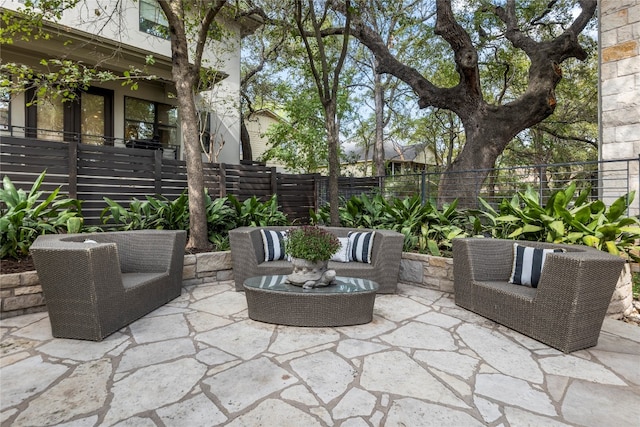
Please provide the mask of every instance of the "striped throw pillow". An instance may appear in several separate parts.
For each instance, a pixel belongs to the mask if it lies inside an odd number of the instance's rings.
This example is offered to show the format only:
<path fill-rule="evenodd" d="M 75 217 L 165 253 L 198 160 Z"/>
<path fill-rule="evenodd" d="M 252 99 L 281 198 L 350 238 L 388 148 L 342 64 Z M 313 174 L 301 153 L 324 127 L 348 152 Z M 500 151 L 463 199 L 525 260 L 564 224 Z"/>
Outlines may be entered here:
<path fill-rule="evenodd" d="M 349 238 L 350 252 L 349 257 L 350 261 L 354 261 L 366 263 L 371 263 L 371 255 L 375 231 L 369 232 L 349 232 L 348 236 Z"/>
<path fill-rule="evenodd" d="M 547 253 L 556 253 L 567 252 L 563 249 L 543 249 L 524 246 L 514 243 L 514 255 L 512 271 L 509 283 L 537 288 L 546 257 Z"/>
<path fill-rule="evenodd" d="M 278 231 L 261 229 L 262 238 L 264 247 L 265 261 L 269 261 L 282 260 L 286 259 L 285 248 L 286 231 Z"/>

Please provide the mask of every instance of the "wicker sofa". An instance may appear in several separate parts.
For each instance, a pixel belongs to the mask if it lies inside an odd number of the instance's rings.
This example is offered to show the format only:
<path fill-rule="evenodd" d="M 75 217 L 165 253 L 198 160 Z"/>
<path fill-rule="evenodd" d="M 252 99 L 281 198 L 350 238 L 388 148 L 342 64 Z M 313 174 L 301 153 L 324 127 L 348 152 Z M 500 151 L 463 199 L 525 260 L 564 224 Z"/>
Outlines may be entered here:
<path fill-rule="evenodd" d="M 454 281 L 455 303 L 460 306 L 508 327 L 566 353 L 596 345 L 607 309 L 624 263 L 623 259 L 586 246 L 578 245 L 564 245 L 535 242 L 516 242 L 522 245 L 540 248 L 563 248 L 566 253 L 552 253 L 547 255 L 537 288 L 508 283 L 513 265 L 513 240 L 471 238 L 453 239 Z"/>
<path fill-rule="evenodd" d="M 379 287 L 378 293 L 396 293 L 404 236 L 400 233 L 388 230 L 375 230 L 375 234 L 371 256 L 372 263 L 350 262 L 345 263 L 330 261 L 329 268 L 336 270 L 338 276 L 357 277 L 372 280 L 378 283 Z M 240 227 L 229 232 L 234 278 L 237 290 L 242 291 L 244 281 L 250 277 L 265 275 L 283 275 L 292 273 L 293 269 L 291 263 L 285 260 L 264 262 L 265 258 L 263 242 L 259 227 Z M 350 231 L 373 231 L 371 230 L 336 227 L 322 227 L 339 237 L 347 237 Z M 293 228 L 285 226 L 272 226 L 263 228 L 278 231 L 284 231 Z"/>
<path fill-rule="evenodd" d="M 98 341 L 180 295 L 186 236 L 186 231 L 142 230 L 137 231 L 44 235 L 38 237 L 30 249 L 42 288 L 50 319 L 53 337 L 81 339 Z"/>

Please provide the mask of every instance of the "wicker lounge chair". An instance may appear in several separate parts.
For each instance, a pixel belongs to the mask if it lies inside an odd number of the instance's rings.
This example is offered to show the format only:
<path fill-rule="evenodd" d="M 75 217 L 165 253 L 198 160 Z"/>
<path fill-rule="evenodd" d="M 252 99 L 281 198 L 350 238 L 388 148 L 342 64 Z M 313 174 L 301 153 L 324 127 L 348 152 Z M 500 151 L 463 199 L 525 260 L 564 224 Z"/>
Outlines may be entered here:
<path fill-rule="evenodd" d="M 329 261 L 329 268 L 335 270 L 338 276 L 354 277 L 367 279 L 377 282 L 379 286 L 378 293 L 395 293 L 397 287 L 399 270 L 404 239 L 401 233 L 388 230 L 376 230 L 371 255 L 372 263 L 352 262 L 341 262 Z M 284 275 L 291 274 L 293 270 L 291 262 L 285 260 L 264 262 L 265 258 L 263 242 L 259 227 L 240 227 L 229 232 L 234 278 L 237 290 L 242 292 L 244 281 L 250 277 L 266 275 Z M 339 237 L 347 237 L 350 231 L 370 231 L 372 230 L 337 227 L 322 227 Z M 284 231 L 292 228 L 284 226 L 263 227 L 277 231 Z"/>
<path fill-rule="evenodd" d="M 132 231 L 39 236 L 31 247 L 32 254 L 49 314 L 54 337 L 81 339 L 98 341 L 180 295 L 186 235 L 185 231 L 142 230 Z"/>
<path fill-rule="evenodd" d="M 567 253 L 548 253 L 537 288 L 518 285 L 508 283 L 513 265 L 513 240 L 469 238 L 453 240 L 455 303 L 460 306 L 567 353 L 596 345 L 604 318 L 624 262 L 621 258 L 581 245 L 563 245 L 535 242 L 517 242 L 522 245 L 543 248 L 563 248 Z"/>

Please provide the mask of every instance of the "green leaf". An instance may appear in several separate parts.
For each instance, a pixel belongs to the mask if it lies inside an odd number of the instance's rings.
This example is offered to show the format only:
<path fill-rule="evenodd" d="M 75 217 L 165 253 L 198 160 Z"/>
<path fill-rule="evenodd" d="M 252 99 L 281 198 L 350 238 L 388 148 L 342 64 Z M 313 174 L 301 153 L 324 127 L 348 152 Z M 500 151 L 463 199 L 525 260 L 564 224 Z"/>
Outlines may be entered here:
<path fill-rule="evenodd" d="M 616 246 L 615 242 L 611 241 L 607 241 L 606 243 L 605 241 L 606 248 L 608 253 L 615 255 L 619 255 L 620 253 L 617 246 Z"/>
<path fill-rule="evenodd" d="M 556 237 L 560 236 L 564 236 L 565 232 L 564 223 L 561 221 L 554 221 L 547 226 L 555 233 Z"/>
<path fill-rule="evenodd" d="M 498 222 L 515 222 L 520 221 L 520 218 L 516 216 L 512 215 L 502 215 L 504 216 L 499 216 L 495 218 L 495 221 Z"/>
<path fill-rule="evenodd" d="M 584 236 L 582 240 L 585 244 L 585 245 L 600 249 L 599 248 L 600 243 L 600 239 L 594 236 L 588 235 L 590 236 Z"/>
<path fill-rule="evenodd" d="M 427 246 L 430 254 L 434 256 L 441 256 L 441 252 L 440 251 L 437 242 L 434 240 L 431 239 L 427 240 Z"/>
<path fill-rule="evenodd" d="M 616 221 L 620 216 L 624 214 L 628 206 L 627 202 L 628 198 L 628 194 L 620 197 L 614 201 L 614 203 L 610 206 L 609 210 L 606 214 L 607 219 L 610 221 Z"/>
<path fill-rule="evenodd" d="M 508 236 L 509 239 L 512 239 L 517 237 L 523 234 L 523 228 L 521 227 L 519 227 L 510 234 Z"/>

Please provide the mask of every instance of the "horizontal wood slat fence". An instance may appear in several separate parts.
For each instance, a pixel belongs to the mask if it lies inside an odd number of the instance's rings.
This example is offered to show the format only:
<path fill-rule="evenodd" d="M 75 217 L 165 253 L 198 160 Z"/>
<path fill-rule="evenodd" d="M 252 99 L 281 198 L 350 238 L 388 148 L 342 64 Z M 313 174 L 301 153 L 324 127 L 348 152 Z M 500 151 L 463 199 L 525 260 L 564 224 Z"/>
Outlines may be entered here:
<path fill-rule="evenodd" d="M 47 173 L 41 189 L 48 193 L 60 186 L 63 193 L 82 201 L 83 214 L 87 225 L 101 225 L 100 214 L 106 204 L 103 198 L 107 197 L 126 207 L 132 198 L 143 200 L 146 195 L 161 195 L 172 201 L 187 188 L 186 165 L 184 161 L 163 158 L 162 151 L 80 144 L 76 142 L 55 142 L 3 136 L 0 141 L 0 171 L 3 177 L 8 176 L 16 187 L 28 191 L 39 174 L 46 169 Z M 204 162 L 205 185 L 212 198 L 223 197 L 231 193 L 241 201 L 254 196 L 265 202 L 275 193 L 283 211 L 292 222 L 308 223 L 310 209 L 316 209 L 316 180 L 319 174 L 291 175 L 279 173 L 273 168 L 256 165 L 233 165 Z"/>

